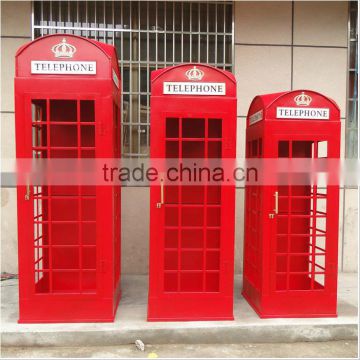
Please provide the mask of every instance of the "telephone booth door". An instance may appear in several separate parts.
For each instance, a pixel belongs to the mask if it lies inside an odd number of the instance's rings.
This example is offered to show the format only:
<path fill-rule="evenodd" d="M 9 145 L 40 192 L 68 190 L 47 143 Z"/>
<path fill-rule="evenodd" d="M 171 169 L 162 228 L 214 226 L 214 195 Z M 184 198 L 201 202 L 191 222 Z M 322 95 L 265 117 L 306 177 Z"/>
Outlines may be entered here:
<path fill-rule="evenodd" d="M 148 321 L 217 320 L 233 320 L 234 199 L 235 191 L 233 184 L 228 186 L 198 183 L 195 185 L 169 182 L 170 174 L 166 168 L 162 175 L 166 177 L 161 185 L 152 183 L 150 206 L 150 270 L 148 316 Z M 236 89 L 235 80 L 232 74 L 204 65 L 188 64 L 163 69 L 152 73 L 151 122 L 151 158 L 173 160 L 178 166 L 183 161 L 194 159 L 210 159 L 235 158 L 236 140 Z M 211 83 L 219 83 L 226 89 L 226 93 L 219 95 L 191 94 L 191 86 L 196 85 L 199 92 Z M 173 94 L 184 85 L 189 86 L 189 94 Z M 175 83 L 175 88 L 166 87 L 171 83 Z"/>
<path fill-rule="evenodd" d="M 27 185 L 18 185 L 19 294 L 19 323 L 46 322 L 76 322 L 113 321 L 120 296 L 120 187 L 114 186 L 84 185 L 80 183 L 32 183 L 30 176 Z M 51 35 L 31 42 L 19 49 L 16 55 L 15 97 L 16 101 L 16 136 L 17 158 L 53 161 L 47 165 L 56 167 L 59 161 L 73 169 L 74 159 L 116 158 L 120 156 L 120 90 L 111 77 L 119 75 L 115 48 L 72 35 Z"/>
<path fill-rule="evenodd" d="M 339 197 L 338 199 L 338 185 L 305 181 L 303 185 L 302 180 L 310 176 L 306 170 L 302 173 L 298 173 L 294 183 L 283 181 L 279 183 L 257 186 L 261 193 L 260 218 L 263 222 L 257 238 L 259 269 L 256 288 L 253 281 L 255 264 L 251 262 L 253 235 L 248 224 L 253 209 L 249 197 L 246 198 L 247 215 L 245 237 L 244 285 L 243 294 L 261 317 L 305 317 L 336 316 Z M 255 98 L 249 110 L 247 140 L 251 155 L 256 146 L 251 147 L 252 142 L 261 140 L 263 156 L 268 159 L 285 159 L 294 160 L 292 167 L 297 167 L 296 161 L 325 158 L 338 159 L 340 144 L 340 125 L 339 110 L 336 104 L 322 95 L 311 91 L 294 91 L 289 93 L 277 94 Z M 250 124 L 252 114 L 262 101 L 264 119 L 256 124 Z M 282 108 L 287 108 L 287 117 L 280 117 Z"/>

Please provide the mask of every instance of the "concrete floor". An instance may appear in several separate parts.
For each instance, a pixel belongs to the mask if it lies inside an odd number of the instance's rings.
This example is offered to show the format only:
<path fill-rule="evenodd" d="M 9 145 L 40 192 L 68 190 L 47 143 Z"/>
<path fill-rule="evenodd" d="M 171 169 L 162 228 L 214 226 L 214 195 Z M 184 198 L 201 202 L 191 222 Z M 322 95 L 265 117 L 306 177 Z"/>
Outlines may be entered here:
<path fill-rule="evenodd" d="M 1 341 L 3 347 L 28 347 L 32 346 L 51 347 L 57 346 L 66 347 L 86 347 L 90 344 L 99 347 L 115 346 L 133 344 L 136 339 L 141 339 L 146 344 L 162 344 L 168 346 L 172 344 L 208 344 L 209 348 L 215 344 L 239 344 L 234 345 L 240 352 L 247 348 L 240 344 L 253 343 L 283 343 L 331 341 L 343 340 L 348 341 L 357 340 L 358 320 L 358 291 L 357 274 L 339 274 L 338 307 L 338 318 L 280 319 L 260 319 L 240 294 L 241 284 L 241 277 L 236 276 L 235 287 L 234 321 L 202 322 L 155 322 L 150 323 L 146 321 L 147 301 L 147 276 L 124 276 L 122 284 L 123 294 L 114 323 L 41 324 L 18 324 L 18 295 L 17 280 L 9 280 L 2 283 L 2 304 Z M 164 347 L 165 351 L 172 352 L 171 348 Z M 220 349 L 226 349 L 228 345 L 223 345 Z M 205 348 L 200 346 L 199 351 Z M 218 349 L 216 345 L 214 351 Z"/>
<path fill-rule="evenodd" d="M 253 344 L 246 343 L 240 344 L 204 345 L 200 344 L 196 345 L 183 344 L 161 345 L 147 345 L 144 352 L 142 352 L 136 349 L 134 345 L 126 345 L 106 347 L 48 348 L 3 348 L 0 355 L 4 358 L 115 358 L 193 358 L 291 358 L 357 358 L 358 350 L 357 341 L 334 341 L 330 342 L 307 342 L 286 344 L 282 343 L 272 344 L 257 343 Z"/>

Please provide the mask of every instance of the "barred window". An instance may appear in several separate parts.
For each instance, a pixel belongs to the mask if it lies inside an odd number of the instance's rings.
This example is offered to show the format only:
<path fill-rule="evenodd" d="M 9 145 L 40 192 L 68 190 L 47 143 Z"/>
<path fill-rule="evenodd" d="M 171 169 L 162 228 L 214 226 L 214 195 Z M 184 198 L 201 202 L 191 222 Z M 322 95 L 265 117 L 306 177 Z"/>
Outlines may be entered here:
<path fill-rule="evenodd" d="M 148 157 L 150 132 L 149 113 L 150 74 L 153 70 L 186 62 L 197 62 L 206 63 L 233 72 L 233 2 L 188 2 L 166 1 L 34 1 L 33 6 L 33 38 L 56 33 L 65 33 L 79 35 L 114 45 L 118 52 L 122 81 L 122 153 L 124 157 Z"/>
<path fill-rule="evenodd" d="M 358 158 L 358 79 L 358 29 L 357 25 L 358 19 L 358 5 L 356 1 L 351 1 L 349 5 L 349 33 L 348 37 L 349 41 L 348 48 L 348 65 L 349 69 L 348 80 L 348 107 L 346 123 L 346 157 L 351 158 Z"/>

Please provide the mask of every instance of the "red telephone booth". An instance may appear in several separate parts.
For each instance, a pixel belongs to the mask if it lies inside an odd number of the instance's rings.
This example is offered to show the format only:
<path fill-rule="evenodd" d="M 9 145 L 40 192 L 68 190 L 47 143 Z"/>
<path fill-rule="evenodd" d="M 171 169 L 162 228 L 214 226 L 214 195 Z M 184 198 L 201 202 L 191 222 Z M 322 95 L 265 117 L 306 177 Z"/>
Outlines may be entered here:
<path fill-rule="evenodd" d="M 260 317 L 326 317 L 337 316 L 337 281 L 339 189 L 336 185 L 326 184 L 321 188 L 318 183 L 308 184 L 295 183 L 262 186 L 252 185 L 246 186 L 245 209 L 245 227 L 243 292 L 244 296 Z M 316 159 L 324 157 L 338 159 L 340 148 L 340 111 L 335 102 L 321 94 L 313 91 L 299 90 L 288 92 L 258 96 L 252 101 L 247 117 L 246 146 L 246 158 L 287 158 Z"/>
<path fill-rule="evenodd" d="M 19 323 L 43 322 L 80 322 L 113 321 L 120 297 L 120 186 L 50 185 L 38 185 L 30 183 L 26 186 L 18 185 L 19 299 L 20 314 Z M 15 100 L 16 120 L 16 144 L 17 158 L 67 159 L 82 158 L 112 158 L 120 156 L 120 79 L 116 52 L 114 47 L 76 36 L 65 34 L 56 34 L 37 39 L 20 48 L 16 55 Z"/>
<path fill-rule="evenodd" d="M 173 185 L 164 181 L 160 187 L 158 182 L 151 185 L 150 206 L 150 269 L 148 315 L 148 321 L 215 320 L 233 320 L 234 201 L 235 197 L 235 189 L 233 185 L 225 186 L 210 184 L 181 184 Z M 180 162 L 186 159 L 236 158 L 236 81 L 232 74 L 207 65 L 195 64 L 184 64 L 155 71 L 151 74 L 151 158 L 176 159 Z"/>

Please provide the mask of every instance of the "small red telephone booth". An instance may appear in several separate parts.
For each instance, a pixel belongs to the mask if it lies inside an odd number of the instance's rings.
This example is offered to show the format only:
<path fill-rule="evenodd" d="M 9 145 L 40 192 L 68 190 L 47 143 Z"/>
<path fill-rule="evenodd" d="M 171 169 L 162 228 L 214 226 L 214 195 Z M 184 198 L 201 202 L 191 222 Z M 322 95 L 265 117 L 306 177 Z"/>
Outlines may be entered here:
<path fill-rule="evenodd" d="M 233 320 L 233 313 L 234 202 L 236 197 L 234 185 L 225 186 L 211 184 L 189 185 L 182 184 L 172 185 L 166 182 L 163 187 L 156 183 L 151 186 L 150 207 L 150 266 L 148 321 L 215 320 Z M 154 71 L 151 76 L 151 158 L 176 159 L 180 162 L 185 159 L 236 158 L 236 81 L 232 74 L 207 65 L 195 64 L 185 64 Z"/>
<path fill-rule="evenodd" d="M 329 184 L 321 188 L 315 183 L 302 185 L 296 184 L 260 185 L 246 185 L 245 210 L 245 225 L 243 295 L 261 318 L 280 317 L 331 317 L 337 315 L 337 281 L 339 190 L 338 186 Z M 306 158 L 315 159 L 323 157 L 338 159 L 340 148 L 340 111 L 335 102 L 321 94 L 313 91 L 299 90 L 265 95 L 255 97 L 248 112 L 246 138 L 246 158 L 253 158 Z"/>
<path fill-rule="evenodd" d="M 113 321 L 120 297 L 120 186 L 51 185 L 19 184 L 18 189 L 19 297 L 20 323 L 43 322 L 80 322 Z M 76 36 L 65 34 L 58 34 L 40 38 L 21 47 L 16 54 L 15 100 L 16 120 L 16 142 L 17 158 L 73 159 L 78 158 L 112 158 L 120 156 L 120 79 L 116 52 L 114 47 Z"/>

